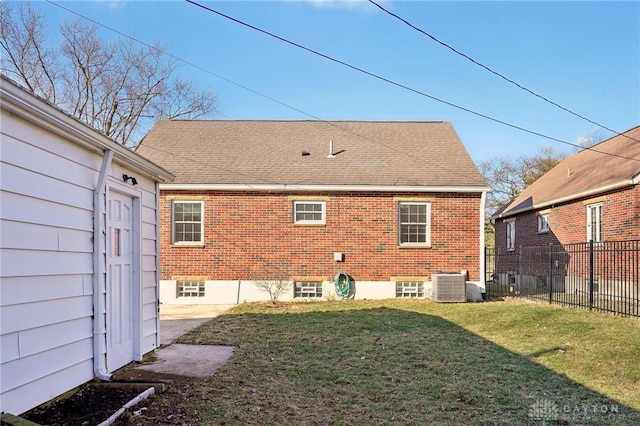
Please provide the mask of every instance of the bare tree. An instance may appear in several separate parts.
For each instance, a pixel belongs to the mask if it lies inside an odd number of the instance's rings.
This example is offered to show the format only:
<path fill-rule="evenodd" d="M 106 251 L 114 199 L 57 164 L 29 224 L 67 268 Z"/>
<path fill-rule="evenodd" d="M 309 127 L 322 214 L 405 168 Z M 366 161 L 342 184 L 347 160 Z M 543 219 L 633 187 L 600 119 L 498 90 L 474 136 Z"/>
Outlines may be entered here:
<path fill-rule="evenodd" d="M 576 149 L 576 151 L 580 151 L 582 149 L 586 149 L 591 147 L 611 137 L 612 133 L 598 127 L 593 129 L 578 137 L 576 143 L 581 147 Z"/>
<path fill-rule="evenodd" d="M 274 277 L 273 278 L 261 279 L 254 280 L 255 285 L 261 290 L 267 293 L 272 304 L 275 305 L 278 303 L 280 297 L 291 289 L 291 278 L 283 276 Z"/>
<path fill-rule="evenodd" d="M 156 120 L 164 118 L 198 118 L 215 113 L 216 97 L 210 91 L 199 90 L 193 82 L 182 79 L 176 75 L 177 67 L 176 61 L 165 54 L 166 47 L 157 42 L 152 46 L 136 46 L 131 39 L 121 39 L 115 42 L 106 42 L 99 38 L 97 28 L 80 20 L 62 24 L 60 30 L 62 37 L 60 47 L 46 46 L 47 37 L 42 15 L 32 9 L 31 4 L 19 4 L 16 8 L 11 2 L 1 2 L 0 7 L 0 44 L 5 52 L 0 63 L 0 71 L 34 93 L 124 145 L 135 145 Z"/>
<path fill-rule="evenodd" d="M 492 214 L 512 200 L 521 192 L 564 159 L 565 155 L 554 151 L 552 147 L 546 147 L 540 149 L 537 153 L 527 156 L 511 157 L 513 156 L 496 157 L 480 163 L 479 168 L 492 191 L 487 198 L 487 213 Z"/>
<path fill-rule="evenodd" d="M 270 301 L 275 306 L 278 302 L 280 297 L 287 292 L 291 290 L 292 286 L 292 282 L 288 266 L 284 263 L 270 262 L 263 258 L 257 265 L 262 265 L 256 270 L 255 275 L 261 277 L 253 280 L 253 281 L 257 288 L 267 293 Z"/>
<path fill-rule="evenodd" d="M 54 50 L 46 44 L 45 30 L 41 13 L 21 4 L 15 11 L 11 2 L 0 2 L 0 42 L 5 54 L 0 55 L 0 66 L 3 73 L 9 77 L 21 82 L 29 91 L 55 104 L 57 83 L 60 76 L 60 66 L 57 62 Z"/>

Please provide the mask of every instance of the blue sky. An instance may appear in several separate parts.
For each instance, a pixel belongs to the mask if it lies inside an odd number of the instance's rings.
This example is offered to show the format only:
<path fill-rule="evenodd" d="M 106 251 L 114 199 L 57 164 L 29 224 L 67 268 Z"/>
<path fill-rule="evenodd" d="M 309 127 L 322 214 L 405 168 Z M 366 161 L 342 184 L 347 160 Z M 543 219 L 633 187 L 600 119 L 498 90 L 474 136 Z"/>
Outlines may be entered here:
<path fill-rule="evenodd" d="M 329 120 L 450 120 L 476 164 L 493 156 L 531 154 L 541 147 L 550 146 L 562 152 L 573 152 L 571 147 L 498 124 L 381 81 L 259 33 L 184 1 L 88 1 L 59 3 L 66 8 L 148 43 L 161 39 L 174 55 L 200 68 L 181 63 L 179 73 L 196 81 L 200 87 L 216 92 L 220 119 Z M 385 1 L 380 4 L 420 28 L 493 69 L 557 103 L 619 132 L 640 125 L 640 2 L 473 1 L 469 2 Z M 511 85 L 439 45 L 365 1 L 197 1 L 206 6 L 297 43 L 419 91 L 509 123 L 571 143 L 594 131 L 596 126 L 559 109 Z M 58 33 L 57 24 L 78 17 L 45 1 L 33 4 L 45 14 L 52 42 Z M 101 37 L 115 37 L 107 29 L 100 29 Z"/>

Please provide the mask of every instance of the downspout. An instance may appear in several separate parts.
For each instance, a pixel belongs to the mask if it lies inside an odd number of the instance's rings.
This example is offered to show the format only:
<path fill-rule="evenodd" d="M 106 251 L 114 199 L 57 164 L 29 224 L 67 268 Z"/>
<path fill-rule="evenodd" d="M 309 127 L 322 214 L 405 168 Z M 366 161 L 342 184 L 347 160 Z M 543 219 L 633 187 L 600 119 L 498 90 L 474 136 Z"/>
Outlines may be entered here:
<path fill-rule="evenodd" d="M 156 181 L 155 188 L 156 199 L 155 208 L 155 222 L 156 226 L 155 245 L 155 254 L 156 252 L 155 261 L 156 275 L 155 280 L 157 288 L 156 289 L 156 323 L 155 327 L 156 331 L 155 343 L 155 347 L 159 348 L 161 343 L 160 338 L 160 303 L 161 305 L 160 296 L 160 276 L 161 272 L 159 255 L 160 251 L 160 240 L 161 236 L 160 225 L 160 196 L 159 183 Z"/>
<path fill-rule="evenodd" d="M 486 292 L 486 282 L 485 255 L 485 209 L 487 192 L 483 191 L 481 195 L 480 210 L 480 269 L 480 282 L 482 287 Z"/>
<path fill-rule="evenodd" d="M 102 361 L 102 337 L 101 328 L 102 312 L 100 311 L 102 304 L 101 282 L 103 275 L 101 258 L 103 255 L 103 250 L 102 242 L 106 235 L 105 224 L 103 220 L 104 210 L 104 205 L 102 197 L 106 190 L 106 178 L 114 154 L 112 150 L 106 150 L 104 155 L 100 172 L 94 193 L 94 206 L 93 261 L 93 349 L 94 371 L 95 376 L 104 381 L 111 381 L 111 374 L 105 371 Z"/>

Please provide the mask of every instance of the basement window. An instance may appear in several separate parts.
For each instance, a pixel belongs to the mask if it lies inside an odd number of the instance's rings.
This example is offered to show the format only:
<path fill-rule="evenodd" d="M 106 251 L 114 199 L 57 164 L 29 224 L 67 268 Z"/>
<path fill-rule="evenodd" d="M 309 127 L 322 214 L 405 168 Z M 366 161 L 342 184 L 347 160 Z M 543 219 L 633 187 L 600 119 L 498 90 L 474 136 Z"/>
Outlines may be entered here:
<path fill-rule="evenodd" d="M 205 281 L 177 281 L 177 298 L 186 297 L 205 297 Z"/>
<path fill-rule="evenodd" d="M 420 298 L 424 297 L 424 282 L 420 281 L 397 281 L 396 284 L 396 298 Z"/>
<path fill-rule="evenodd" d="M 296 281 L 294 285 L 294 298 L 321 298 L 323 294 L 322 289 L 322 281 Z"/>

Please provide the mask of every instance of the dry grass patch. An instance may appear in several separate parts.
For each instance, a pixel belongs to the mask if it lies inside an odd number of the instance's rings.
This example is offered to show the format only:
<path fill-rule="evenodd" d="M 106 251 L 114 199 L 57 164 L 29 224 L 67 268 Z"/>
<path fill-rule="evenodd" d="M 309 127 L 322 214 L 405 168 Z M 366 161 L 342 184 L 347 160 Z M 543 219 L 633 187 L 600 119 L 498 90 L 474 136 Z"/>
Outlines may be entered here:
<path fill-rule="evenodd" d="M 239 347 L 229 363 L 210 379 L 197 385 L 195 396 L 184 406 L 205 424 L 285 424 L 310 425 L 339 424 L 423 424 L 456 425 L 515 424 L 524 425 L 553 424 L 626 425 L 640 422 L 638 391 L 638 322 L 534 304 L 511 303 L 461 304 L 437 304 L 426 301 L 388 300 L 287 304 L 276 307 L 259 304 L 242 305 L 205 324 L 181 339 L 181 343 L 233 345 Z"/>

